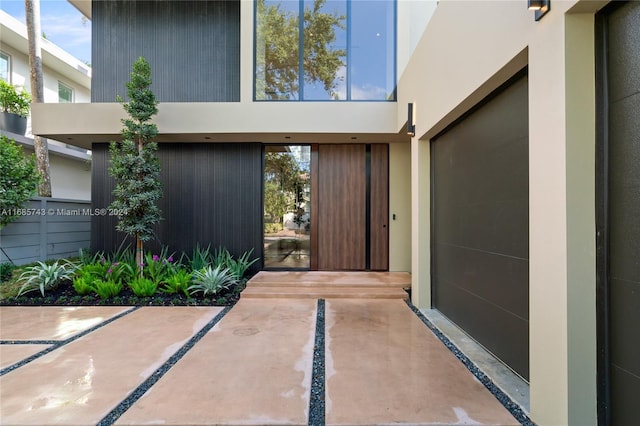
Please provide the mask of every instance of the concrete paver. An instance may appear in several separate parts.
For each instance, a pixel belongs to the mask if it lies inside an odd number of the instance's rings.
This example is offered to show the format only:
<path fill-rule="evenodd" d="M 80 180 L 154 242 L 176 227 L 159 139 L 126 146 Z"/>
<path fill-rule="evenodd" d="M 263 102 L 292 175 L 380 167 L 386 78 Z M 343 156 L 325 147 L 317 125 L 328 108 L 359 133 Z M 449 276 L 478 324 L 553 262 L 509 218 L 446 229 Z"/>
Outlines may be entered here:
<path fill-rule="evenodd" d="M 178 425 L 197 425 L 230 424 L 256 425 L 307 424 L 313 357 L 317 301 L 313 300 L 290 299 L 242 300 L 206 335 L 146 394 L 117 421 L 117 425 L 161 424 Z"/>
<path fill-rule="evenodd" d="M 14 364 L 49 347 L 51 345 L 33 344 L 21 344 L 17 345 L 0 345 L 0 370 Z"/>
<path fill-rule="evenodd" d="M 328 425 L 419 424 L 467 424 L 518 425 L 517 421 L 426 327 L 402 301 L 378 301 L 326 300 L 326 421 Z"/>
<path fill-rule="evenodd" d="M 0 312 L 0 340 L 63 340 L 94 326 L 130 308 L 131 307 L 64 307 L 46 306 L 44 307 L 1 307 Z"/>
<path fill-rule="evenodd" d="M 222 308 L 166 307 L 146 307 L 131 313 L 79 339 L 0 377 L 0 393 L 1 423 L 15 425 L 83 425 L 96 424 L 152 373 L 219 312 Z M 38 307 L 31 312 L 38 313 Z M 22 308 L 28 311 L 34 308 Z"/>
<path fill-rule="evenodd" d="M 213 328 L 116 420 L 117 425 L 164 424 L 171 425 L 262 425 L 307 424 L 311 387 L 317 308 L 317 301 L 312 299 L 241 299 Z M 325 301 L 325 393 L 327 425 L 420 424 L 466 424 L 511 425 L 519 423 L 430 331 L 402 300 L 331 299 Z M 218 307 L 142 307 L 0 377 L 0 425 L 88 425 L 98 423 L 223 309 Z M 131 307 L 85 307 L 81 308 L 1 307 L 0 334 L 6 340 L 62 340 L 109 319 Z M 42 344 L 2 344 L 0 349 L 3 368 L 49 346 Z"/>

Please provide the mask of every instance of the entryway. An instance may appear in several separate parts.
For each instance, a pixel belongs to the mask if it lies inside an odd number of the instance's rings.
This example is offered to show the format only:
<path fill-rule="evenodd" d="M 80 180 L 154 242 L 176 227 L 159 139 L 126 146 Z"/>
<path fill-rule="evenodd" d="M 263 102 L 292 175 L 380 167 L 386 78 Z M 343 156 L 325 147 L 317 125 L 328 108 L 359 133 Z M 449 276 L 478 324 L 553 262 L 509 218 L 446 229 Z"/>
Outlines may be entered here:
<path fill-rule="evenodd" d="M 264 215 L 264 269 L 271 270 L 372 271 L 387 271 L 389 267 L 389 165 L 387 144 L 314 144 L 310 145 L 264 145 L 264 180 L 263 193 Z"/>

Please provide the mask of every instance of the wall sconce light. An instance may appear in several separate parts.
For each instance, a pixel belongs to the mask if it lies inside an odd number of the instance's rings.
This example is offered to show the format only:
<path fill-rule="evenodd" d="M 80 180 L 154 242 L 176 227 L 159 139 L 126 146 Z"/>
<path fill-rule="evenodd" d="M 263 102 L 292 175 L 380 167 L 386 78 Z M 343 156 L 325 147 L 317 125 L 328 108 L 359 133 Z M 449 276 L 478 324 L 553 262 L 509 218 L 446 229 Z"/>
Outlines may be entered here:
<path fill-rule="evenodd" d="M 528 0 L 528 6 L 529 10 L 535 10 L 535 21 L 539 21 L 550 9 L 550 0 Z"/>
<path fill-rule="evenodd" d="M 415 136 L 415 121 L 414 104 L 412 103 L 408 103 L 408 113 L 407 130 L 407 134 L 411 136 Z"/>

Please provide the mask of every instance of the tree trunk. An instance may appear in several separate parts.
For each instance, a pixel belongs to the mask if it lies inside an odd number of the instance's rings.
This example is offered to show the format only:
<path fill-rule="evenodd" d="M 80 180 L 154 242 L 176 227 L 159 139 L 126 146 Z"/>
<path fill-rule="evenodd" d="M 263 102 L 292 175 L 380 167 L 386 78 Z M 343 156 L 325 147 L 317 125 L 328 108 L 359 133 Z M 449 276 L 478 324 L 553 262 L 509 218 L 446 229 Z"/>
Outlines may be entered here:
<path fill-rule="evenodd" d="M 25 8 L 28 36 L 29 52 L 30 76 L 32 103 L 44 103 L 41 39 L 42 35 L 40 21 L 40 5 L 39 0 L 25 0 Z M 42 178 L 41 182 L 38 187 L 38 192 L 41 197 L 51 197 L 51 189 L 49 157 L 47 140 L 38 136 L 34 135 L 34 148 L 36 156 L 37 168 Z"/>
<path fill-rule="evenodd" d="M 144 262 L 143 247 L 143 242 L 141 239 L 139 234 L 137 232 L 136 237 L 136 263 L 138 267 L 139 274 L 138 274 L 141 279 L 143 275 Z"/>

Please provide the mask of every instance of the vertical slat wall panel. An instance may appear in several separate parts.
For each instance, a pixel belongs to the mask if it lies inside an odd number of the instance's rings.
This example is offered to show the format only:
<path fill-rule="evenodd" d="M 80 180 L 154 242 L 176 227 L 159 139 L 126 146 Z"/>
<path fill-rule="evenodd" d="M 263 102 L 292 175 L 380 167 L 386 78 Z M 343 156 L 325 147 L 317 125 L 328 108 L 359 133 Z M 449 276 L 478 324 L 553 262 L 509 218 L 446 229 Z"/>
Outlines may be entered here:
<path fill-rule="evenodd" d="M 384 144 L 371 144 L 370 176 L 370 269 L 378 271 L 387 271 L 389 267 L 389 180 L 388 145 Z"/>
<path fill-rule="evenodd" d="M 318 215 L 318 270 L 364 270 L 366 266 L 366 146 L 362 145 L 319 145 L 318 194 L 319 198 Z"/>
<path fill-rule="evenodd" d="M 92 5 L 92 63 L 93 67 L 92 88 L 92 102 L 116 102 L 116 95 L 126 95 L 125 84 L 129 79 L 132 64 L 139 56 L 144 56 L 152 66 L 153 82 L 152 88 L 159 102 L 225 102 L 239 101 L 240 91 L 240 0 L 177 1 L 173 0 L 119 0 L 99 1 L 93 0 Z"/>
<path fill-rule="evenodd" d="M 158 154 L 161 165 L 161 181 L 163 185 L 163 196 L 159 203 L 163 219 L 157 226 L 157 241 L 146 244 L 149 251 L 158 251 L 161 244 L 169 247 L 171 251 L 190 252 L 197 243 L 205 247 L 210 244 L 212 248 L 224 246 L 235 256 L 253 248 L 255 256 L 262 257 L 262 160 L 261 145 L 257 143 L 243 144 L 208 144 L 166 143 L 160 145 Z M 94 144 L 93 199 L 94 207 L 109 206 L 114 180 L 108 175 L 108 150 L 106 144 Z M 95 217 L 92 228 L 92 250 L 115 250 L 124 238 L 124 234 L 115 232 L 115 218 Z M 255 264 L 252 271 L 260 269 L 261 265 Z"/>

